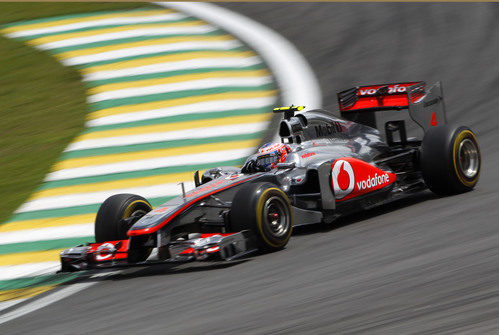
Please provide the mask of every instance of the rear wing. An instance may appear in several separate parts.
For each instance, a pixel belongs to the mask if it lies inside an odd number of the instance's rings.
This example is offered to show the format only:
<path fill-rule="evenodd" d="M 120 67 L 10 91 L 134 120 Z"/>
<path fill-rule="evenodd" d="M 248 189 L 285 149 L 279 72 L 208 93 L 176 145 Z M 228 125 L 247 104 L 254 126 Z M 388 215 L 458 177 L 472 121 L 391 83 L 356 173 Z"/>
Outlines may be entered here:
<path fill-rule="evenodd" d="M 446 123 L 445 106 L 443 100 L 442 84 L 439 81 L 427 90 L 425 82 L 420 81 L 418 82 L 407 82 L 403 83 L 362 86 L 355 87 L 338 93 L 338 100 L 340 112 L 343 118 L 370 126 L 376 129 L 375 111 L 398 110 L 408 109 L 411 119 L 424 129 L 442 123 Z"/>

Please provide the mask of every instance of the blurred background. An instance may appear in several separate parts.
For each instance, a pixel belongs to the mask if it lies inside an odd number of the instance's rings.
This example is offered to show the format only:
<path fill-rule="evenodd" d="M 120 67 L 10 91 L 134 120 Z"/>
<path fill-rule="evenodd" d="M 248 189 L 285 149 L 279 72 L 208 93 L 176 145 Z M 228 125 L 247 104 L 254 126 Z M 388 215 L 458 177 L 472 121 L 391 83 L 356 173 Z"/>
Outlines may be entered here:
<path fill-rule="evenodd" d="M 295 46 L 314 72 L 323 107 L 337 113 L 336 92 L 358 85 L 423 80 L 430 84 L 442 80 L 449 121 L 472 127 L 480 140 L 483 162 L 481 180 L 474 192 L 442 199 L 429 193 L 342 220 L 333 227 L 311 227 L 297 231 L 285 251 L 249 260 L 234 267 L 169 271 L 162 267 L 113 278 L 51 306 L 5 325 L 7 333 L 34 330 L 61 333 L 73 326 L 76 333 L 104 332 L 109 328 L 131 332 L 164 330 L 191 333 L 439 333 L 497 333 L 495 315 L 499 312 L 497 199 L 499 182 L 494 169 L 499 162 L 497 142 L 499 62 L 499 31 L 496 4 L 286 3 L 218 3 L 222 7 L 245 16 L 272 29 Z M 284 86 L 265 58 L 237 35 L 187 13 L 146 3 L 1 3 L 0 12 L 0 208 L 0 307 L 7 308 L 73 279 L 75 275 L 56 275 L 59 250 L 93 240 L 93 219 L 101 201 L 111 194 L 126 192 L 142 194 L 156 206 L 181 192 L 177 182 L 190 180 L 194 170 L 223 165 L 240 165 L 254 149 L 273 134 L 271 108 L 284 102 Z"/>

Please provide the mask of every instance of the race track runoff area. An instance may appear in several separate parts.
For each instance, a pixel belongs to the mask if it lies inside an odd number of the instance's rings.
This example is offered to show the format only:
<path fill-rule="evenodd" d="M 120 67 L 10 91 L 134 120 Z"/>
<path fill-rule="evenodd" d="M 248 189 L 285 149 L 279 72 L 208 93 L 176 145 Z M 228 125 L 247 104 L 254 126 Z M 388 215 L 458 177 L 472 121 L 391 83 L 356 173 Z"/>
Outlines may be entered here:
<path fill-rule="evenodd" d="M 278 93 L 273 77 L 259 56 L 236 38 L 210 24 L 171 9 L 147 9 L 117 11 L 54 17 L 5 25 L 0 27 L 1 34 L 50 53 L 63 64 L 77 68 L 87 86 L 89 110 L 85 130 L 66 149 L 42 184 L 8 221 L 0 225 L 0 310 L 74 278 L 79 274 L 55 274 L 59 267 L 59 253 L 62 249 L 93 240 L 93 220 L 101 202 L 115 193 L 134 193 L 145 196 L 154 207 L 181 193 L 179 182 L 184 181 L 189 189 L 192 185 L 192 171 L 225 165 L 239 165 L 258 146 L 270 120 L 270 110 L 278 102 Z"/>

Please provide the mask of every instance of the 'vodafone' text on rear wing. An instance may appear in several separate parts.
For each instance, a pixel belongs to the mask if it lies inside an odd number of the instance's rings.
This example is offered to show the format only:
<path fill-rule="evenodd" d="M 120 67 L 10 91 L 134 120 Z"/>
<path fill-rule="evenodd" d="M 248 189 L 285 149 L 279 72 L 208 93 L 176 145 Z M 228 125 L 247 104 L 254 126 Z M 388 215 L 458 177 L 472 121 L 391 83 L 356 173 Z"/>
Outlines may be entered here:
<path fill-rule="evenodd" d="M 375 112 L 386 110 L 397 110 L 408 109 L 410 118 L 424 129 L 443 123 L 447 123 L 441 82 L 436 83 L 427 91 L 425 82 L 419 82 L 410 82 L 389 84 L 362 86 L 355 87 L 338 93 L 338 101 L 341 114 L 343 118 L 365 124 L 372 127 L 376 127 Z"/>

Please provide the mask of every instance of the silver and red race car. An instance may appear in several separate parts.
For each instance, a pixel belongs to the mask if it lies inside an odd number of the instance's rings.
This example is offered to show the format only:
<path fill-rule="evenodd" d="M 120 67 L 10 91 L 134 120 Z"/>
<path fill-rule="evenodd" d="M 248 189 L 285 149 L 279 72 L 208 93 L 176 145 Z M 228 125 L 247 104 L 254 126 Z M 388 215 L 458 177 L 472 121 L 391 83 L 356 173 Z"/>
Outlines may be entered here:
<path fill-rule="evenodd" d="M 92 268 L 160 262 L 183 262 L 197 260 L 233 260 L 257 251 L 265 252 L 281 249 L 288 243 L 294 226 L 332 222 L 340 216 L 370 208 L 429 188 L 437 194 L 453 194 L 472 190 L 479 179 L 481 159 L 477 138 L 468 127 L 447 124 L 440 82 L 428 89 L 423 81 L 404 83 L 356 87 L 337 94 L 341 118 L 321 109 L 305 111 L 302 106 L 276 108 L 273 112 L 284 113 L 278 131 L 281 142 L 265 144 L 253 155 L 249 157 L 242 168 L 224 167 L 209 169 L 200 176 L 198 170 L 194 174 L 195 188 L 153 209 L 146 199 L 134 194 L 117 194 L 104 201 L 97 214 L 95 224 L 95 242 L 68 249 L 61 253 L 62 271 L 73 271 Z M 376 129 L 379 113 L 386 115 L 389 110 L 396 118 L 385 121 L 383 134 Z M 408 136 L 409 130 L 422 132 L 421 139 Z M 400 117 L 405 112 L 410 123 L 419 127 L 406 128 L 406 120 Z"/>

